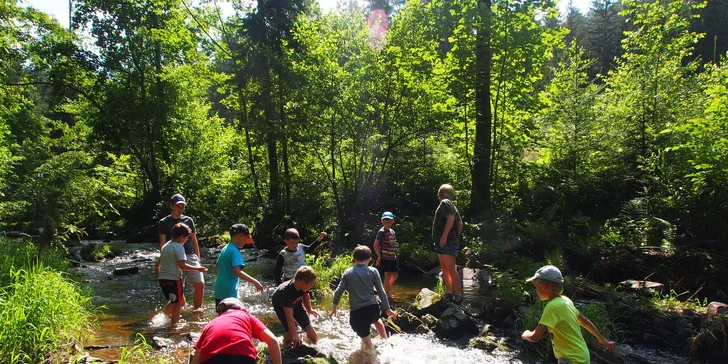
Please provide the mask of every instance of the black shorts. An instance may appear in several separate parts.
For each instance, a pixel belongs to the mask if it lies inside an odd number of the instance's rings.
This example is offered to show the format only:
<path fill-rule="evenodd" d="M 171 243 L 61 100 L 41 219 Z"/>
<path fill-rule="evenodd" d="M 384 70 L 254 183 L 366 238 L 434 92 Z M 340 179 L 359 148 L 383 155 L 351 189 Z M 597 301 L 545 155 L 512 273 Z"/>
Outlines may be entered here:
<path fill-rule="evenodd" d="M 201 364 L 256 364 L 256 359 L 251 357 L 242 355 L 224 354 L 216 354 Z"/>
<path fill-rule="evenodd" d="M 382 272 L 399 272 L 401 271 L 400 266 L 398 262 L 398 260 L 386 260 L 382 259 L 380 262 L 380 265 Z"/>
<path fill-rule="evenodd" d="M 178 303 L 183 294 L 182 285 L 182 279 L 178 280 L 158 280 L 165 297 L 172 303 Z"/>
<path fill-rule="evenodd" d="M 293 306 L 293 317 L 297 324 L 301 327 L 303 331 L 307 331 L 311 326 L 310 319 L 302 303 L 300 303 Z M 282 306 L 274 306 L 275 312 L 280 321 L 283 325 L 285 333 L 289 331 L 289 328 L 286 317 L 285 312 Z"/>
<path fill-rule="evenodd" d="M 381 309 L 379 304 L 374 304 L 354 310 L 350 312 L 350 323 L 351 327 L 357 334 L 361 338 L 369 336 L 370 334 L 371 325 L 379 320 L 381 315 Z"/>

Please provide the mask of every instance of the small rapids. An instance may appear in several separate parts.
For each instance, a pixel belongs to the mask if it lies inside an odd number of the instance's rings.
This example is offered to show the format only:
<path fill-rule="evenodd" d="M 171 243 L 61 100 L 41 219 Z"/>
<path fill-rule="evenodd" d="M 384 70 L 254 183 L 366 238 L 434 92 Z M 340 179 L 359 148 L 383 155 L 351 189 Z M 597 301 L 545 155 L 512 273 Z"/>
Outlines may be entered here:
<path fill-rule="evenodd" d="M 98 306 L 97 325 L 92 339 L 86 345 L 101 348 L 90 352 L 92 356 L 108 361 L 119 359 L 122 349 L 134 343 L 137 334 L 142 334 L 148 340 L 155 336 L 166 343 L 162 350 L 178 359 L 178 363 L 186 363 L 192 345 L 208 321 L 215 317 L 213 291 L 215 276 L 215 262 L 221 248 L 202 249 L 202 264 L 207 267 L 203 312 L 184 311 L 178 329 L 170 332 L 168 319 L 162 312 L 166 302 L 159 287 L 154 269 L 159 252 L 157 244 L 116 244 L 124 251 L 122 256 L 99 263 L 83 263 L 77 272 L 93 293 L 93 303 Z M 341 363 L 365 364 L 370 363 L 414 364 L 435 363 L 445 364 L 484 363 L 548 363 L 544 359 L 525 353 L 495 349 L 492 353 L 425 335 L 405 334 L 395 335 L 386 340 L 374 338 L 374 348 L 369 351 L 361 350 L 359 339 L 349 326 L 349 312 L 343 304 L 336 317 L 328 319 L 332 297 L 320 297 L 312 303 L 321 316 L 312 318 L 312 323 L 321 338 L 316 348 L 321 352 L 332 356 Z M 262 251 L 255 249 L 244 249 L 243 254 L 246 265 L 244 271 L 259 280 L 267 289 L 261 294 L 255 291 L 254 286 L 242 281 L 238 287 L 238 295 L 248 311 L 260 319 L 282 340 L 282 326 L 277 319 L 271 305 L 271 297 L 275 286 L 271 279 L 274 260 L 260 257 Z M 393 291 L 398 303 L 412 300 L 424 286 L 434 290 L 436 279 L 429 277 L 401 277 L 395 284 Z M 688 359 L 638 347 L 620 345 L 620 357 L 639 358 L 641 363 L 692 363 Z M 113 269 L 139 266 L 139 274 L 124 276 L 112 276 Z M 477 299 L 478 291 L 465 286 L 465 303 Z M 192 287 L 186 287 L 185 294 L 191 305 Z M 102 243 L 97 241 L 89 241 L 85 244 Z"/>

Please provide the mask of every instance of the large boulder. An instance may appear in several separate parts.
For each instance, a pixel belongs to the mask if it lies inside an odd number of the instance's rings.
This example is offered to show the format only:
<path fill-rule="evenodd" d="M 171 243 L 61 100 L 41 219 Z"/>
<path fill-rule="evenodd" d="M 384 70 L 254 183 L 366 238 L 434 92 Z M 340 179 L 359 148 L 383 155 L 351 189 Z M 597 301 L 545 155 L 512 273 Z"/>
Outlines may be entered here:
<path fill-rule="evenodd" d="M 453 306 L 447 309 L 439 318 L 435 327 L 435 333 L 440 337 L 454 340 L 458 340 L 466 334 L 474 334 L 478 332 L 475 322 L 458 307 L 453 305 Z"/>
<path fill-rule="evenodd" d="M 396 310 L 397 318 L 394 322 L 400 329 L 401 331 L 409 333 L 414 332 L 423 324 L 422 320 L 416 316 L 399 308 Z"/>
<path fill-rule="evenodd" d="M 430 314 L 436 317 L 440 317 L 444 312 L 451 308 L 457 308 L 459 307 L 447 300 L 441 299 L 442 297 L 437 293 L 423 287 L 416 299 L 416 307 L 421 314 Z"/>

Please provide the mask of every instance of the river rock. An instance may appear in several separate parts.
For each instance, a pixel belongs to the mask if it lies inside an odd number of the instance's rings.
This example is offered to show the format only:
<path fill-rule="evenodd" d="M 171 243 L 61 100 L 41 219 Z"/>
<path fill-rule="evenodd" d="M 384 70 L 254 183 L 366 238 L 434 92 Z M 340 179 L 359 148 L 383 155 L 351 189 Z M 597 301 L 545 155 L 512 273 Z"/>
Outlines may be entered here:
<path fill-rule="evenodd" d="M 173 347 L 174 343 L 172 339 L 155 336 L 153 337 L 152 337 L 150 345 L 156 349 L 160 350 L 169 348 Z"/>
<path fill-rule="evenodd" d="M 139 269 L 138 265 L 133 267 L 119 268 L 115 268 L 113 272 L 113 275 L 130 275 L 137 274 L 139 273 Z"/>
<path fill-rule="evenodd" d="M 626 280 L 619 283 L 619 286 L 623 288 L 626 292 L 636 292 L 648 294 L 663 293 L 664 289 L 664 284 L 656 282 L 630 279 L 631 280 Z"/>
<path fill-rule="evenodd" d="M 728 313 L 728 305 L 724 303 L 716 301 L 714 301 L 709 303 L 706 309 L 706 314 L 708 319 L 710 319 L 714 318 L 719 315 Z"/>
<path fill-rule="evenodd" d="M 444 312 L 451 308 L 460 308 L 448 300 L 442 299 L 440 295 L 426 288 L 422 288 L 417 297 L 416 305 L 415 305 L 420 314 L 430 314 L 436 317 L 440 317 Z"/>
<path fill-rule="evenodd" d="M 459 339 L 466 334 L 473 334 L 477 333 L 477 328 L 475 322 L 458 307 L 453 305 L 453 307 L 448 308 L 439 318 L 434 331 L 440 337 L 455 340 Z"/>
<path fill-rule="evenodd" d="M 491 352 L 500 346 L 498 340 L 495 336 L 489 335 L 487 336 L 479 336 L 471 339 L 468 345 L 469 347 L 484 350 L 488 352 Z"/>
<path fill-rule="evenodd" d="M 419 326 L 424 325 L 421 319 L 411 313 L 407 312 L 400 308 L 396 310 L 397 318 L 394 322 L 401 330 L 401 331 L 409 333 L 414 332 Z"/>

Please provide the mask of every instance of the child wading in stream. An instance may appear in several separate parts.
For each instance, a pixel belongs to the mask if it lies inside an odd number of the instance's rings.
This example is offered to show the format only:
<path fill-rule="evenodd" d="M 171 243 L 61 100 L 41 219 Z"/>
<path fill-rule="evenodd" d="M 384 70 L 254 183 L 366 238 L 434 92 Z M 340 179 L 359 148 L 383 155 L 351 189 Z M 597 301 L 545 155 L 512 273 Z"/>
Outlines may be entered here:
<path fill-rule="evenodd" d="M 181 300 L 183 296 L 182 285 L 181 271 L 189 270 L 201 272 L 206 272 L 208 268 L 200 266 L 193 266 L 187 263 L 187 259 L 185 254 L 184 243 L 192 233 L 190 227 L 183 223 L 177 223 L 172 229 L 172 239 L 162 247 L 159 260 L 159 284 L 165 296 L 169 301 L 165 309 L 165 314 L 171 317 L 171 328 L 175 328 L 180 318 L 181 306 Z"/>
<path fill-rule="evenodd" d="M 527 330 L 522 333 L 522 338 L 536 343 L 548 329 L 552 336 L 553 350 L 559 364 L 590 364 L 590 354 L 581 332 L 581 327 L 583 327 L 598 339 L 599 343 L 614 352 L 616 346 L 614 342 L 604 339 L 595 326 L 588 318 L 578 312 L 573 303 L 568 297 L 562 295 L 563 291 L 563 277 L 558 267 L 548 265 L 540 268 L 527 282 L 533 282 L 540 299 L 549 301 L 545 307 L 541 318 L 535 330 L 531 331 Z"/>
<path fill-rule="evenodd" d="M 353 260 L 354 266 L 346 269 L 334 294 L 332 311 L 330 312 L 329 317 L 336 315 L 339 301 L 345 290 L 349 292 L 350 318 L 350 324 L 352 328 L 362 340 L 362 346 L 367 349 L 372 348 L 372 343 L 370 335 L 370 328 L 373 323 L 381 338 L 387 338 L 387 333 L 383 323 L 380 318 L 382 309 L 390 316 L 396 317 L 395 313 L 391 310 L 377 269 L 367 266 L 371 260 L 371 250 L 366 246 L 357 246 L 353 253 Z M 381 308 L 374 292 L 375 287 L 381 301 Z"/>

